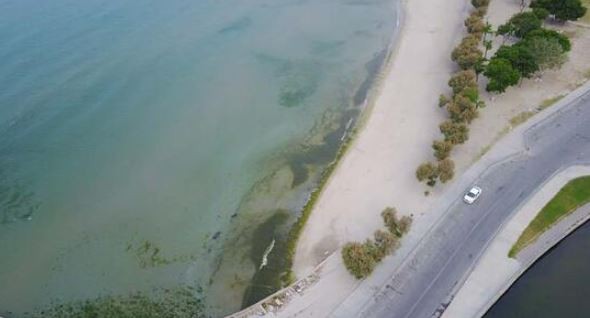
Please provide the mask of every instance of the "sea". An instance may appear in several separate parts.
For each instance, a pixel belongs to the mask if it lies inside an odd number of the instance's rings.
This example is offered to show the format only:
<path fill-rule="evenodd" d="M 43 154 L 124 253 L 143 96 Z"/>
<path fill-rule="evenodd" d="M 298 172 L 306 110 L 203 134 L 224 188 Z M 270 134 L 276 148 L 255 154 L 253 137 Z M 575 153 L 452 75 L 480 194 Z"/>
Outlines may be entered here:
<path fill-rule="evenodd" d="M 291 281 L 285 268 L 286 236 L 343 142 L 354 130 L 390 53 L 397 25 L 399 0 L 0 0 L 0 317 L 162 317 L 164 312 L 174 317 L 220 317 L 251 304 Z"/>

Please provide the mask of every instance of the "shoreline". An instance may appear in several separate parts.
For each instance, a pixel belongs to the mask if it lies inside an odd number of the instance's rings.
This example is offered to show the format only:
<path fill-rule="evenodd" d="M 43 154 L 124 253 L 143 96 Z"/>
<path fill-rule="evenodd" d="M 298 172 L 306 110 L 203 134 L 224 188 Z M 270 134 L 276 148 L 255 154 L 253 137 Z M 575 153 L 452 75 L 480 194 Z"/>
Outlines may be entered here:
<path fill-rule="evenodd" d="M 451 52 L 464 33 L 464 19 L 472 5 L 462 0 L 430 2 L 401 0 L 395 4 L 400 5 L 399 32 L 384 69 L 356 126 L 354 135 L 344 155 L 335 165 L 334 171 L 323 186 L 297 243 L 294 270 L 301 282 L 268 297 L 264 300 L 228 317 L 241 317 L 271 313 L 292 317 L 304 313 L 316 316 L 351 313 L 345 311 L 350 303 L 356 303 L 359 309 L 371 296 L 367 291 L 380 288 L 384 280 L 419 240 L 439 214 L 427 213 L 443 191 L 439 188 L 429 189 L 417 181 L 414 172 L 418 163 L 431 154 L 429 144 L 439 133 L 438 125 L 446 114 L 436 106 L 439 94 L 447 91 L 448 76 L 457 69 L 449 57 Z M 346 240 L 362 240 L 383 224 L 379 213 L 387 206 L 395 206 L 404 215 L 414 214 L 416 222 L 394 257 L 388 257 L 370 278 L 360 282 L 351 277 L 342 264 L 338 247 L 345 240 L 337 240 L 327 248 L 302 250 L 302 246 L 321 245 L 338 235 Z M 335 205 L 326 212 L 326 200 Z M 426 189 L 433 191 L 429 197 L 423 196 Z M 352 190 L 347 185 L 357 188 L 361 186 L 367 188 Z"/>
<path fill-rule="evenodd" d="M 360 113 L 349 129 L 347 129 L 342 137 L 342 142 L 333 161 L 327 166 L 321 174 L 318 185 L 310 194 L 309 198 L 303 208 L 302 213 L 291 229 L 298 227 L 295 233 L 289 233 L 288 246 L 292 264 L 289 270 L 294 272 L 293 264 L 300 235 L 303 231 L 317 203 L 325 189 L 329 186 L 331 179 L 348 152 L 351 145 L 355 142 L 362 130 L 364 130 L 368 120 L 372 114 L 377 99 L 381 93 L 385 82 L 385 77 L 390 73 L 396 51 L 399 46 L 400 35 L 403 31 L 403 19 L 406 0 L 394 0 L 394 6 L 397 14 L 396 25 L 389 44 L 387 48 L 387 52 L 379 70 L 373 75 L 372 80 L 371 87 L 367 90 L 367 94 L 361 106 Z M 320 267 L 321 263 L 317 267 Z"/>
<path fill-rule="evenodd" d="M 291 265 L 283 270 L 285 277 L 293 277 L 293 261 L 299 237 L 306 224 L 309 217 L 323 191 L 328 185 L 332 176 L 347 153 L 347 151 L 363 129 L 374 108 L 375 102 L 379 96 L 384 83 L 384 79 L 389 73 L 399 41 L 400 32 L 403 27 L 404 4 L 405 0 L 394 0 L 392 6 L 395 13 L 395 25 L 387 47 L 383 50 L 384 56 L 380 61 L 378 69 L 372 73 L 368 70 L 368 76 L 359 86 L 353 98 L 353 107 L 358 108 L 359 114 L 346 125 L 334 159 L 324 167 L 317 180 L 317 186 L 312 189 L 296 221 L 291 225 L 286 238 L 286 250 L 287 258 L 286 263 Z M 226 317 L 237 317 L 257 307 L 280 294 L 292 289 L 301 282 L 309 277 L 296 278 L 292 283 L 251 305 L 246 307 L 235 313 L 229 315 Z M 368 86 L 365 90 L 365 99 L 360 103 L 354 103 L 354 100 L 363 89 L 364 84 Z M 321 267 L 320 263 L 317 268 Z"/>

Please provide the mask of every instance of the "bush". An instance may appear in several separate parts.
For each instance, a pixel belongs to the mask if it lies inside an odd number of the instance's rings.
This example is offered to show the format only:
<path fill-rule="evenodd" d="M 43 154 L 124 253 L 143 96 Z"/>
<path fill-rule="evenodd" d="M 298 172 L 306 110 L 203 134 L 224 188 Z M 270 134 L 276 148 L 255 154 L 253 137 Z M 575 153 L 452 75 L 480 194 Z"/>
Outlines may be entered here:
<path fill-rule="evenodd" d="M 441 123 L 439 127 L 441 132 L 444 136 L 445 140 L 450 142 L 453 144 L 461 144 L 468 140 L 469 134 L 469 129 L 466 124 L 460 123 L 455 123 L 449 120 Z"/>
<path fill-rule="evenodd" d="M 449 141 L 447 141 L 435 140 L 432 145 L 432 147 L 434 151 L 434 155 L 438 160 L 442 160 L 448 158 L 453 148 L 453 144 Z"/>
<path fill-rule="evenodd" d="M 367 277 L 373 270 L 376 265 L 376 261 L 373 254 L 375 247 L 373 243 L 368 240 L 363 244 L 355 242 L 348 243 L 343 247 L 342 252 L 343 261 L 345 266 L 348 270 L 355 278 L 360 279 Z"/>
<path fill-rule="evenodd" d="M 471 0 L 471 3 L 475 8 L 486 7 L 489 5 L 489 0 Z"/>
<path fill-rule="evenodd" d="M 449 99 L 444 94 L 440 94 L 438 104 L 439 107 L 443 107 L 447 105 L 449 103 Z"/>
<path fill-rule="evenodd" d="M 484 30 L 486 26 L 484 22 L 482 17 L 476 12 L 478 11 L 474 11 L 465 21 L 464 23 L 469 33 L 482 33 Z"/>
<path fill-rule="evenodd" d="M 398 228 L 402 235 L 407 233 L 409 230 L 413 221 L 413 219 L 409 216 L 403 216 L 399 219 L 398 224 Z"/>
<path fill-rule="evenodd" d="M 399 246 L 399 238 L 390 231 L 377 230 L 374 234 L 375 246 L 376 248 L 374 257 L 377 262 L 381 261 L 385 256 L 392 254 L 395 249 Z"/>
<path fill-rule="evenodd" d="M 460 93 L 462 91 L 467 88 L 472 88 L 477 87 L 476 77 L 476 73 L 472 68 L 467 70 L 463 70 L 456 73 L 449 80 L 448 84 L 452 89 L 454 94 Z"/>
<path fill-rule="evenodd" d="M 475 14 L 483 18 L 486 15 L 488 8 L 487 6 L 482 6 L 475 9 L 474 14 Z"/>
<path fill-rule="evenodd" d="M 390 207 L 388 207 L 383 210 L 381 214 L 385 225 L 388 229 L 390 233 L 394 234 L 399 237 L 401 237 L 408 232 L 412 222 L 412 218 L 408 216 L 403 216 L 400 218 L 397 217 L 397 209 Z"/>
<path fill-rule="evenodd" d="M 374 269 L 378 262 L 388 255 L 392 254 L 399 245 L 399 240 L 404 234 L 408 232 L 412 222 L 412 218 L 407 216 L 398 219 L 396 208 L 387 207 L 381 214 L 385 225 L 389 231 L 377 230 L 374 234 L 374 240 L 367 240 L 363 243 L 351 242 L 346 244 L 341 251 L 344 264 L 347 269 L 351 274 L 358 279 L 366 278 Z"/>
<path fill-rule="evenodd" d="M 450 159 L 444 159 L 438 163 L 439 178 L 442 183 L 445 183 L 450 180 L 454 177 L 454 172 L 455 166 L 454 162 Z"/>
<path fill-rule="evenodd" d="M 468 97 L 462 94 L 456 94 L 453 99 L 447 106 L 447 110 L 450 116 L 452 121 L 456 123 L 461 123 L 465 122 L 469 123 L 478 116 L 477 108 L 476 104 Z"/>
<path fill-rule="evenodd" d="M 453 50 L 451 56 L 452 60 L 456 62 L 462 69 L 466 69 L 473 68 L 483 59 L 483 52 L 479 48 L 479 43 L 481 39 L 481 36 L 471 34 L 463 39 L 459 45 Z"/>
<path fill-rule="evenodd" d="M 432 186 L 436 185 L 436 180 L 438 177 L 438 171 L 436 166 L 430 162 L 427 162 L 422 164 L 418 167 L 416 171 L 416 175 L 417 179 L 421 182 L 427 180 L 427 185 Z"/>

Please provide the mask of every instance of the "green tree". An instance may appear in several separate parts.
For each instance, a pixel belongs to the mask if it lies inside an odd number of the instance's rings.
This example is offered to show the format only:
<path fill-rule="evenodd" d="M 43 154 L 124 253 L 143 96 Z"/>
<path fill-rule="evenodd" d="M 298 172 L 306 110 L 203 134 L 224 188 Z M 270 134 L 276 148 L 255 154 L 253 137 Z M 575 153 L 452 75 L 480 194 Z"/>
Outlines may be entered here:
<path fill-rule="evenodd" d="M 586 14 L 587 9 L 582 4 L 580 0 L 536 0 L 531 3 L 531 8 L 542 8 L 547 10 L 550 14 L 554 15 L 556 19 L 564 21 L 569 20 L 573 21 L 578 19 Z"/>
<path fill-rule="evenodd" d="M 506 36 L 511 36 L 514 34 L 515 30 L 515 26 L 509 23 L 505 23 L 507 24 L 500 25 L 498 28 L 496 33 L 499 35 Z"/>
<path fill-rule="evenodd" d="M 539 66 L 536 61 L 528 46 L 521 44 L 522 42 L 512 46 L 501 46 L 495 54 L 494 58 L 499 58 L 508 60 L 511 63 L 512 67 L 518 71 L 522 77 L 529 78 L 536 72 L 539 70 Z"/>
<path fill-rule="evenodd" d="M 462 70 L 454 74 L 449 80 L 448 85 L 453 89 L 453 94 L 457 94 L 467 88 L 477 87 L 476 74 L 474 70 L 470 69 L 466 70 Z"/>
<path fill-rule="evenodd" d="M 455 164 L 452 160 L 447 158 L 448 159 L 440 160 L 438 164 L 439 178 L 442 183 L 446 183 L 454 177 Z"/>
<path fill-rule="evenodd" d="M 468 126 L 462 123 L 457 123 L 447 120 L 440 124 L 439 128 L 441 132 L 444 136 L 445 140 L 450 142 L 454 144 L 462 144 L 468 139 L 469 135 L 469 130 Z"/>
<path fill-rule="evenodd" d="M 507 87 L 514 85 L 518 83 L 520 79 L 520 74 L 517 70 L 513 68 L 509 60 L 501 58 L 493 58 L 487 66 L 484 74 L 489 80 L 489 81 L 485 89 L 490 92 L 499 92 L 501 93 L 505 91 Z"/>
<path fill-rule="evenodd" d="M 537 29 L 541 28 L 543 22 L 532 12 L 521 12 L 513 15 L 507 23 L 503 25 L 498 28 L 499 32 L 505 32 L 505 34 L 510 34 L 520 38 L 524 37 L 527 33 Z"/>
<path fill-rule="evenodd" d="M 442 160 L 448 158 L 453 148 L 453 144 L 449 141 L 439 140 L 435 140 L 432 145 L 432 147 L 434 151 L 434 155 L 438 160 Z"/>
<path fill-rule="evenodd" d="M 529 32 L 525 38 L 527 40 L 535 37 L 539 37 L 549 39 L 554 39 L 558 41 L 562 48 L 564 52 L 569 52 L 571 49 L 571 43 L 568 37 L 556 31 L 542 28 L 540 29 Z"/>
<path fill-rule="evenodd" d="M 523 42 L 528 47 L 538 65 L 541 70 L 557 68 L 561 66 L 566 60 L 565 52 L 557 39 L 551 38 L 533 37 Z"/>
<path fill-rule="evenodd" d="M 538 8 L 533 8 L 532 12 L 542 21 L 546 20 L 550 14 L 551 13 L 547 10 L 546 9 L 537 7 Z"/>

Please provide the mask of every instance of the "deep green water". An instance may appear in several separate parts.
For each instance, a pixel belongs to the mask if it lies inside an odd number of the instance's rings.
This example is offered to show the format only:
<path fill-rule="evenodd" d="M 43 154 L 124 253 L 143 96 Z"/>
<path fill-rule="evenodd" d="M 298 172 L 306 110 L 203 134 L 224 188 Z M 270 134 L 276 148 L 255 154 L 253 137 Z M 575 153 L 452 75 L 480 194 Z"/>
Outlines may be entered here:
<path fill-rule="evenodd" d="M 576 230 L 539 260 L 517 280 L 503 296 L 490 309 L 484 318 L 551 318 L 555 317 L 570 318 L 590 317 L 590 303 L 587 298 L 590 293 L 590 223 L 586 223 Z"/>
<path fill-rule="evenodd" d="M 19 317 L 26 312 L 48 317 L 67 317 L 65 310 L 87 312 L 107 308 L 121 317 L 125 311 L 137 317 L 136 306 L 155 313 L 173 308 L 184 308 L 172 316 L 195 314 L 216 316 L 233 311 L 276 289 L 283 270 L 280 257 L 286 234 L 326 165 L 332 160 L 346 131 L 355 121 L 386 55 L 396 23 L 395 0 L 257 0 L 249 1 L 173 0 L 165 1 L 145 0 L 0 0 L 0 275 L 0 316 Z M 272 240 L 277 242 L 263 271 L 259 270 L 262 256 Z"/>

